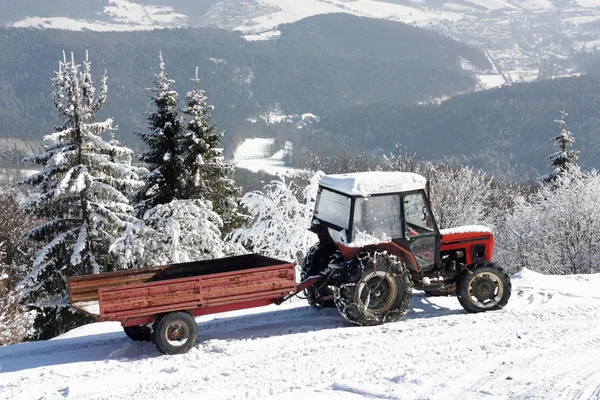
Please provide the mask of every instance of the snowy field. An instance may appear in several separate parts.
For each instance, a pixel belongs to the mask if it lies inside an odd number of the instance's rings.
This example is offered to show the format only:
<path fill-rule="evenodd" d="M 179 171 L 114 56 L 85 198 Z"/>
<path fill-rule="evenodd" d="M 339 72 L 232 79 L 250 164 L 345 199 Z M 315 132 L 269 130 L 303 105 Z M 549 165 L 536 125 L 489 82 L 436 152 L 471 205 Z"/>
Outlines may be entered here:
<path fill-rule="evenodd" d="M 403 321 L 375 327 L 350 327 L 334 309 L 314 311 L 299 299 L 277 306 L 197 318 L 200 335 L 197 344 L 187 355 L 163 356 L 148 343 L 131 342 L 116 323 L 98 323 L 79 328 L 53 340 L 0 347 L 0 399 L 162 399 L 173 396 L 179 399 L 551 399 L 600 399 L 600 274 L 573 276 L 543 276 L 527 270 L 513 277 L 512 297 L 505 310 L 480 314 L 466 314 L 454 298 L 424 297 L 421 292 L 415 292 L 410 311 Z"/>
<path fill-rule="evenodd" d="M 387 19 L 413 24 L 422 25 L 438 21 L 457 21 L 464 17 L 459 13 L 423 8 L 418 4 L 409 6 L 374 0 L 356 0 L 352 1 L 340 0 L 258 0 L 260 4 L 271 7 L 277 11 L 269 14 L 256 16 L 249 19 L 234 29 L 248 33 L 256 33 L 268 31 L 281 24 L 290 23 L 309 17 L 321 14 L 345 12 L 360 16 Z"/>
<path fill-rule="evenodd" d="M 257 172 L 261 171 L 273 175 L 294 175 L 303 171 L 294 168 L 286 167 L 284 161 L 285 153 L 292 150 L 292 143 L 286 142 L 284 148 L 277 151 L 270 155 L 270 149 L 274 142 L 275 138 L 253 138 L 246 139 L 238 146 L 234 152 L 234 162 L 237 168 L 241 168 L 249 170 L 253 172 Z"/>
<path fill-rule="evenodd" d="M 476 75 L 479 85 L 483 89 L 489 89 L 502 86 L 507 83 L 503 77 L 499 74 L 487 74 L 485 75 Z"/>

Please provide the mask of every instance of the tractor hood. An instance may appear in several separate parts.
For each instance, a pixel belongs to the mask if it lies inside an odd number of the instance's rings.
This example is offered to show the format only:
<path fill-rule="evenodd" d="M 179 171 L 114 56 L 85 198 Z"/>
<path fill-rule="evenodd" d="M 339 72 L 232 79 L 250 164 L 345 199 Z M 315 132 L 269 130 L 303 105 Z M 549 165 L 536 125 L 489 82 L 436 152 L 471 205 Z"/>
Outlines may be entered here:
<path fill-rule="evenodd" d="M 445 251 L 460 250 L 465 251 L 466 259 L 466 263 L 470 264 L 478 259 L 484 259 L 488 261 L 492 260 L 494 245 L 494 238 L 490 229 L 484 226 L 474 225 L 441 230 L 441 236 L 440 250 Z"/>

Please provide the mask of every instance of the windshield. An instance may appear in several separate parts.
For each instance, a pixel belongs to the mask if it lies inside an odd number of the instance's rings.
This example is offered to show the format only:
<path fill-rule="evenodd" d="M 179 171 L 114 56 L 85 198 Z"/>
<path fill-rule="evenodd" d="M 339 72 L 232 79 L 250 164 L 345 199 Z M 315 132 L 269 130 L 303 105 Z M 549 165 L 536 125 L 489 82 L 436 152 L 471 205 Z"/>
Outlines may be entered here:
<path fill-rule="evenodd" d="M 343 229 L 348 229 L 351 204 L 351 198 L 334 192 L 321 187 L 319 190 L 315 206 L 315 211 L 314 215 L 322 221 L 327 222 Z"/>

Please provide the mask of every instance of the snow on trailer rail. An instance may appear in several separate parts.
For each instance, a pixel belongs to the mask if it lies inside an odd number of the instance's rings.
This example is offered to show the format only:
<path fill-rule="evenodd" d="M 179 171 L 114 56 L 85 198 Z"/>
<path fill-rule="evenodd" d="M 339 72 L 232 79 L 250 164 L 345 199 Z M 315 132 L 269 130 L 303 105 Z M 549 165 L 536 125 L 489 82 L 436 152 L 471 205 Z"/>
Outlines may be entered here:
<path fill-rule="evenodd" d="M 137 269 L 74 277 L 68 280 L 70 303 L 77 311 L 93 316 L 99 321 L 120 321 L 130 339 L 141 341 L 152 341 L 159 351 L 165 354 L 178 354 L 187 352 L 194 344 L 198 334 L 194 318 L 196 316 L 262 306 L 280 302 L 302 289 L 296 286 L 295 264 L 254 254 L 234 257 Z"/>

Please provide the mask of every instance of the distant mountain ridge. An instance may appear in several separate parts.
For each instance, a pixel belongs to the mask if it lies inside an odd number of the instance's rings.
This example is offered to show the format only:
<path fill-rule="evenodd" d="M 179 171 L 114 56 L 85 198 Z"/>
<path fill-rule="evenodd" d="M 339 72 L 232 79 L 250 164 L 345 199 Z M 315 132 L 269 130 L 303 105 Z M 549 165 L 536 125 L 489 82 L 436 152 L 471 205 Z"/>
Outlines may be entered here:
<path fill-rule="evenodd" d="M 433 32 L 395 22 L 356 17 L 346 14 L 329 14 L 282 26 L 281 39 L 270 42 L 246 42 L 238 34 L 210 28 L 159 30 L 144 32 L 99 33 L 5 28 L 0 30 L 0 88 L 0 135 L 39 139 L 57 123 L 49 96 L 52 89 L 50 79 L 63 50 L 74 51 L 76 59 L 80 60 L 88 49 L 97 80 L 105 68 L 109 77 L 109 98 L 103 116 L 113 117 L 119 126 L 118 136 L 127 141 L 133 140 L 130 132 L 145 130 L 145 114 L 148 110 L 148 91 L 158 66 L 158 51 L 163 51 L 168 70 L 182 99 L 190 88 L 190 80 L 197 65 L 200 71 L 201 85 L 215 106 L 215 123 L 232 130 L 279 104 L 286 113 L 312 113 L 320 116 L 354 105 L 375 102 L 407 103 L 472 90 L 475 86 L 474 74 L 461 70 L 460 57 L 472 59 L 473 63 L 485 64 L 487 60 L 480 51 Z"/>

